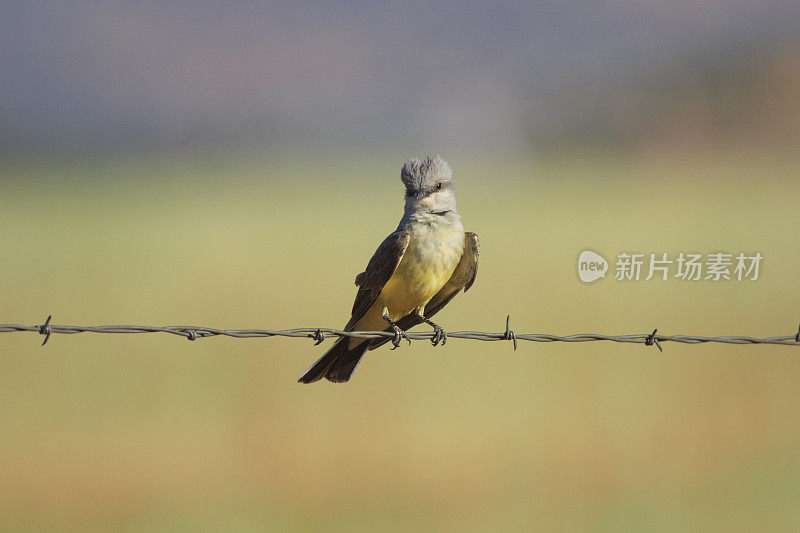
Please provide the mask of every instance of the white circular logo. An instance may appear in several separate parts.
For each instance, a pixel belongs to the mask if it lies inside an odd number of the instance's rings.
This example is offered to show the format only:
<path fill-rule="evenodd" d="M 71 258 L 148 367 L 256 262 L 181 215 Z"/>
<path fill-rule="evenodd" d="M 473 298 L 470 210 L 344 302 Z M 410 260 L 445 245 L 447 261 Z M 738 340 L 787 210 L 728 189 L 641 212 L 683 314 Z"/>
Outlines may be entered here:
<path fill-rule="evenodd" d="M 578 275 L 582 282 L 589 283 L 605 277 L 608 268 L 608 262 L 600 255 L 590 250 L 586 250 L 581 252 L 578 259 Z"/>

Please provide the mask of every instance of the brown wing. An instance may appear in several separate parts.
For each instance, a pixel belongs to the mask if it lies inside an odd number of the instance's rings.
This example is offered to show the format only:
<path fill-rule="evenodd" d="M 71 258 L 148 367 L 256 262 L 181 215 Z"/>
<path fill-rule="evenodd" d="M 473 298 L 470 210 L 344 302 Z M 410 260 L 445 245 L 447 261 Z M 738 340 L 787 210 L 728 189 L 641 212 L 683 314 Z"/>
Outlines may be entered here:
<path fill-rule="evenodd" d="M 370 260 L 365 271 L 356 276 L 355 282 L 359 287 L 353 306 L 351 318 L 344 330 L 349 330 L 369 309 L 378 297 L 384 286 L 394 273 L 402 258 L 410 240 L 410 235 L 404 231 L 395 231 L 382 242 Z"/>
<path fill-rule="evenodd" d="M 473 284 L 477 274 L 479 254 L 479 243 L 477 235 L 472 232 L 465 232 L 465 246 L 460 260 L 449 280 L 434 296 L 425 307 L 425 315 L 428 319 L 433 316 L 453 299 L 462 289 L 466 292 Z M 414 312 L 400 319 L 397 323 L 401 329 L 406 330 L 422 322 Z M 371 342 L 370 350 L 382 345 L 392 339 L 383 339 Z"/>
<path fill-rule="evenodd" d="M 464 251 L 460 260 L 452 276 L 445 285 L 430 301 L 425 308 L 425 314 L 428 319 L 440 310 L 463 288 L 465 293 L 473 284 L 477 274 L 479 254 L 479 242 L 476 234 L 472 232 L 465 232 L 465 244 Z"/>

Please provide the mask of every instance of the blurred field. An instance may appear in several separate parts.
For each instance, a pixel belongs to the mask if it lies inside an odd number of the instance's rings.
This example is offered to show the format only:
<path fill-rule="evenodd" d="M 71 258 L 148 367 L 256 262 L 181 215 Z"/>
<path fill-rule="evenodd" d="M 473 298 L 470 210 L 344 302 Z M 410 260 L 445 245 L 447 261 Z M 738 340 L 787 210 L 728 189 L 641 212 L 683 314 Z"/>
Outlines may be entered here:
<path fill-rule="evenodd" d="M 371 352 L 349 385 L 299 386 L 294 380 L 329 345 L 288 339 L 186 341 L 166 335 L 55 335 L 44 350 L 34 334 L 4 334 L 0 336 L 0 530 L 263 530 L 267 528 L 361 530 L 421 528 L 628 531 L 732 530 L 794 531 L 800 522 L 800 352 L 790 347 L 665 345 L 664 354 L 643 346 L 595 343 L 510 345 L 452 340 L 442 349 L 423 343 Z M 55 324 L 191 324 L 236 328 L 341 327 L 354 298 L 353 278 L 401 216 L 399 169 L 403 156 L 304 160 L 285 159 L 119 161 L 70 167 L 53 165 L 4 166 L 0 171 L 0 322 L 35 324 L 52 312 Z M 792 334 L 797 326 L 799 160 L 775 154 L 724 154 L 698 156 L 600 157 L 564 160 L 482 159 L 451 155 L 465 227 L 481 236 L 481 265 L 476 286 L 438 316 L 446 329 L 502 330 L 508 313 L 517 332 L 672 333 L 764 336 Z M 765 258 L 758 282 L 602 281 L 587 287 L 577 280 L 574 260 L 587 247 L 613 257 L 619 252 L 761 252 Z"/>

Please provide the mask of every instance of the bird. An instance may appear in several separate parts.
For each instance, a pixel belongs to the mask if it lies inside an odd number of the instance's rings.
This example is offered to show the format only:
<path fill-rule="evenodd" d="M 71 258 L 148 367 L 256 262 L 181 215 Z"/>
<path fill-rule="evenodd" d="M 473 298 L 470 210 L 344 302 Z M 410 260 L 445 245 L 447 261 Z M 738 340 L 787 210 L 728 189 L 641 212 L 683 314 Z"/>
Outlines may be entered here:
<path fill-rule="evenodd" d="M 478 270 L 479 240 L 474 232 L 465 232 L 458 212 L 451 166 L 440 156 L 434 155 L 423 159 L 411 158 L 405 161 L 401 169 L 401 180 L 405 188 L 404 213 L 396 229 L 383 240 L 362 272 L 356 276 L 355 283 L 358 288 L 351 315 L 343 331 L 392 331 L 395 336 L 375 339 L 364 339 L 343 336 L 297 380 L 301 383 L 312 383 L 324 378 L 331 382 L 340 383 L 349 381 L 366 351 L 374 349 L 390 341 L 396 349 L 404 338 L 411 344 L 405 330 L 424 322 L 433 328 L 432 344 L 446 343 L 447 337 L 444 329 L 430 319 L 461 291 L 467 292 L 474 283 Z"/>

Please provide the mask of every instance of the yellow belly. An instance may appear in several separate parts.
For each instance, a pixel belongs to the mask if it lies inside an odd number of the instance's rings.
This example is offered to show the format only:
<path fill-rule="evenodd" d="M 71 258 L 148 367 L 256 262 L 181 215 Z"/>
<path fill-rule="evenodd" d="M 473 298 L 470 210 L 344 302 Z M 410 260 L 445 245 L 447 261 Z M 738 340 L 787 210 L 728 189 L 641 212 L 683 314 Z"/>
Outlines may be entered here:
<path fill-rule="evenodd" d="M 381 312 L 384 305 L 388 310 L 390 318 L 395 321 L 410 313 L 416 309 L 425 305 L 441 288 L 445 284 L 452 274 L 453 269 L 436 268 L 425 271 L 417 265 L 408 265 L 408 267 L 396 273 L 385 286 L 376 302 L 381 306 Z"/>
<path fill-rule="evenodd" d="M 385 306 L 393 322 L 418 309 L 422 309 L 450 278 L 457 265 L 463 251 L 464 233 L 460 226 L 451 230 L 438 230 L 435 235 L 426 234 L 424 229 L 418 234 L 412 235 L 412 239 L 396 271 L 384 287 L 376 301 L 360 320 L 355 325 L 354 330 L 383 330 L 388 325 L 381 315 Z"/>

